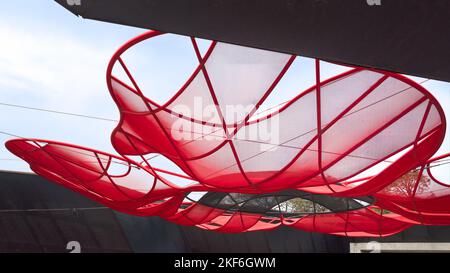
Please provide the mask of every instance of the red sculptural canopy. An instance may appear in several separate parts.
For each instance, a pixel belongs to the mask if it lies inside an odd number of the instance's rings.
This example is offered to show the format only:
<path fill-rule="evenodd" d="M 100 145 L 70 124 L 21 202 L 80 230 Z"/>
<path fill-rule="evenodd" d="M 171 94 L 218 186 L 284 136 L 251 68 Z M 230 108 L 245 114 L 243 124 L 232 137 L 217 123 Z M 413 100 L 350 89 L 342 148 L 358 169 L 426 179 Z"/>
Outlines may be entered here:
<path fill-rule="evenodd" d="M 284 225 L 306 230 L 346 236 L 389 236 L 416 224 L 443 225 L 450 223 L 450 212 L 447 208 L 450 193 L 446 184 L 434 178 L 430 171 L 434 163 L 447 159 L 448 155 L 431 159 L 443 141 L 446 124 L 442 108 L 434 97 L 419 84 L 401 75 L 377 70 L 354 68 L 326 80 L 321 80 L 320 60 L 315 61 L 316 84 L 281 105 L 262 109 L 263 105 L 289 70 L 298 56 L 216 42 L 212 42 L 208 50 L 202 54 L 195 38 L 191 38 L 192 48 L 198 60 L 198 66 L 180 89 L 166 103 L 159 103 L 145 96 L 141 86 L 122 57 L 125 52 L 132 51 L 137 44 L 150 41 L 162 33 L 150 31 L 126 43 L 114 55 L 107 69 L 107 86 L 122 116 L 111 136 L 112 143 L 119 156 L 69 144 L 37 139 L 16 139 L 5 143 L 9 150 L 30 164 L 33 171 L 49 180 L 78 192 L 119 211 L 142 216 L 158 216 L 182 225 L 193 225 L 205 229 L 224 232 L 241 232 L 271 229 Z M 173 162 L 181 171 L 176 172 L 154 167 L 149 156 L 157 154 Z M 126 79 L 113 75 L 116 68 L 123 69 Z"/>

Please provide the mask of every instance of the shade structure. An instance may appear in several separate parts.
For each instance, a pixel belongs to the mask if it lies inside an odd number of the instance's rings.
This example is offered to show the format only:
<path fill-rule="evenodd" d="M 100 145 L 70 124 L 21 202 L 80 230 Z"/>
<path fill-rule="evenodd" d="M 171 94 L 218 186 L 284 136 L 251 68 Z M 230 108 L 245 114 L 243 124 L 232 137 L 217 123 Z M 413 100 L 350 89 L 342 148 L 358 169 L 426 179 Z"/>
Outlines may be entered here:
<path fill-rule="evenodd" d="M 33 171 L 47 179 L 77 192 L 119 211 L 140 216 L 158 216 L 181 225 L 192 225 L 212 231 L 231 233 L 273 229 L 283 225 L 310 231 L 323 232 L 336 235 L 374 237 L 392 235 L 409 227 L 415 222 L 394 212 L 385 217 L 380 213 L 380 207 L 376 205 L 373 197 L 348 198 L 314 194 L 297 190 L 292 190 L 263 194 L 250 194 L 219 192 L 210 191 L 196 201 L 188 197 L 196 192 L 203 192 L 210 189 L 195 182 L 185 187 L 178 187 L 160 176 L 167 171 L 152 168 L 130 160 L 98 151 L 73 145 L 36 139 L 8 141 L 7 145 L 8 149 L 29 163 Z"/>
<path fill-rule="evenodd" d="M 121 114 L 121 119 L 111 138 L 114 148 L 122 155 L 142 155 L 159 152 L 174 162 L 188 175 L 203 184 L 213 187 L 244 192 L 259 192 L 327 185 L 331 192 L 337 191 L 332 185 L 350 178 L 402 151 L 409 150 L 389 168 L 407 171 L 432 156 L 441 144 L 445 130 L 445 117 L 437 101 L 420 85 L 400 75 L 378 71 L 357 68 L 320 82 L 320 66 L 316 61 L 316 85 L 304 91 L 275 111 L 258 113 L 258 108 L 271 93 L 287 71 L 296 56 L 214 42 L 202 57 L 194 38 L 192 42 L 200 64 L 193 74 L 176 94 L 162 106 L 145 96 L 121 56 L 124 52 L 131 51 L 135 45 L 157 36 L 159 32 L 151 31 L 125 44 L 113 57 L 108 68 L 108 86 Z M 350 190 L 354 196 L 372 194 L 374 186 L 379 190 L 390 183 L 390 179 L 375 177 L 363 185 Z M 113 66 L 121 66 L 134 86 L 129 86 L 112 74 Z M 385 171 L 380 176 L 399 176 L 398 172 Z M 266 134 L 266 128 L 271 128 L 271 133 L 276 132 L 276 138 Z M 193 109 L 189 113 L 178 111 L 181 108 Z M 195 104 L 198 100 L 202 101 L 201 106 Z"/>
<path fill-rule="evenodd" d="M 198 60 L 198 66 L 180 89 L 167 102 L 159 103 L 147 97 L 122 56 L 142 43 L 150 42 L 163 33 L 150 31 L 129 41 L 114 54 L 107 69 L 107 86 L 122 116 L 110 138 L 119 156 L 74 145 L 39 139 L 20 139 L 8 141 L 6 145 L 9 150 L 29 163 L 34 172 L 122 212 L 145 216 L 155 215 L 183 225 L 193 225 L 210 230 L 224 232 L 242 232 L 275 228 L 284 225 L 307 230 L 347 236 L 387 236 L 401 231 L 415 224 L 445 224 L 448 216 L 440 207 L 445 206 L 448 192 L 442 188 L 438 199 L 435 191 L 429 187 L 428 192 L 416 190 L 411 197 L 391 189 L 397 187 L 402 177 L 414 175 L 417 168 L 416 185 L 420 190 L 423 174 L 436 159 L 429 160 L 442 144 L 446 123 L 442 108 L 434 97 L 419 84 L 401 75 L 356 67 L 326 80 L 321 79 L 320 60 L 315 61 L 315 84 L 280 106 L 263 109 L 263 105 L 289 70 L 297 56 L 228 44 L 213 41 L 203 54 L 196 39 L 191 37 L 192 49 Z M 149 154 L 159 154 L 174 163 L 182 171 L 177 173 L 154 167 L 148 158 Z M 189 182 L 181 185 L 170 179 L 181 178 Z M 118 67 L 124 72 L 121 78 L 113 73 Z"/>
<path fill-rule="evenodd" d="M 444 154 L 430 160 L 415 170 L 406 174 L 397 181 L 393 183 L 381 191 L 376 194 L 379 203 L 388 209 L 399 213 L 422 224 L 429 225 L 449 225 L 450 221 L 449 196 L 450 192 L 449 185 L 450 181 L 443 181 L 433 175 L 433 171 L 440 166 L 447 168 L 446 164 L 450 158 L 450 154 Z M 448 169 L 444 169 L 446 170 L 448 174 Z"/>

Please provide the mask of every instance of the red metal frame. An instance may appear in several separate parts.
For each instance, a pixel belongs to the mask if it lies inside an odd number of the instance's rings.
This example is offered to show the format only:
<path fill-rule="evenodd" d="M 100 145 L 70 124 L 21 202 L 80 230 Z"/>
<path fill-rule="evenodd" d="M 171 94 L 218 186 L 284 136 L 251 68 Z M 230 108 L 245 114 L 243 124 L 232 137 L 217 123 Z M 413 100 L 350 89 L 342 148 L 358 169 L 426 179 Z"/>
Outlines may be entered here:
<path fill-rule="evenodd" d="M 345 236 L 387 236 L 401 231 L 415 224 L 450 224 L 450 212 L 444 212 L 437 206 L 450 203 L 450 189 L 438 198 L 429 198 L 428 205 L 416 193 L 425 169 L 432 163 L 449 155 L 429 159 L 438 149 L 444 138 L 446 123 L 443 111 L 437 100 L 423 87 L 410 79 L 394 73 L 357 67 L 323 81 L 320 76 L 320 61 L 315 59 L 315 85 L 302 92 L 286 103 L 277 111 L 271 111 L 255 120 L 250 120 L 272 92 L 296 59 L 295 55 L 288 56 L 278 72 L 260 95 L 251 109 L 240 122 L 227 123 L 206 64 L 214 56 L 217 42 L 213 41 L 203 57 L 194 38 L 190 38 L 199 64 L 187 81 L 169 100 L 161 105 L 146 97 L 121 56 L 136 44 L 163 34 L 157 31 L 149 31 L 129 41 L 116 51 L 108 65 L 106 75 L 108 89 L 121 114 L 118 125 L 111 134 L 111 142 L 121 156 L 118 156 L 71 144 L 37 139 L 19 139 L 7 141 L 6 148 L 28 162 L 34 171 L 50 180 L 67 187 L 119 211 L 142 216 L 156 215 L 182 225 L 194 225 L 205 229 L 224 232 L 241 232 L 276 228 L 281 225 Z M 365 208 L 357 210 L 321 215 L 315 213 L 297 218 L 271 217 L 255 213 L 233 212 L 203 205 L 192 201 L 186 202 L 185 197 L 188 193 L 208 191 L 262 194 L 291 188 L 343 197 L 353 197 L 369 195 L 376 197 L 376 203 Z M 297 107 L 310 94 L 315 94 L 316 128 L 304 134 L 316 132 L 302 147 L 283 146 L 292 141 L 292 137 L 277 146 L 298 149 L 278 170 L 262 169 L 251 173 L 244 167 L 244 162 L 254 157 L 241 158 L 239 148 L 235 146 L 236 136 L 241 129 L 269 121 L 278 115 L 283 118 L 287 110 Z M 422 96 L 390 115 L 385 117 L 386 121 L 379 126 L 373 125 L 340 153 L 324 150 L 323 136 L 349 115 L 356 113 L 355 109 L 388 80 L 408 86 L 403 92 L 418 92 Z M 413 142 L 402 143 L 378 158 L 371 157 L 372 163 L 363 165 L 349 174 L 331 179 L 327 175 L 327 171 L 384 131 L 424 103 L 426 107 L 422 117 L 414 125 L 419 126 Z M 216 123 L 185 116 L 168 109 L 201 73 L 203 76 L 220 121 Z M 324 89 L 345 79 L 350 80 L 364 72 L 370 72 L 377 80 L 369 79 L 370 86 L 333 115 L 327 125 L 322 123 Z M 170 127 L 163 115 L 218 129 L 180 145 L 169 133 Z M 414 189 L 414 195 L 406 198 L 395 196 L 384 190 L 409 171 L 420 166 Z M 120 99 L 116 94 L 113 81 L 131 93 L 125 95 L 137 96 L 145 105 L 147 112 L 123 111 Z M 171 160 L 186 173 L 182 174 L 153 167 L 146 157 L 147 151 L 158 152 Z M 224 135 L 223 140 L 214 142 L 214 147 L 194 154 L 183 145 L 200 143 L 202 137 L 220 132 Z M 354 179 L 357 175 L 407 149 L 406 153 L 375 175 L 361 179 Z M 137 171 L 147 177 L 151 186 L 144 195 L 135 186 L 132 174 Z M 312 169 L 305 171 L 294 166 L 310 151 L 316 153 Z M 228 147 L 233 166 L 219 160 L 202 161 Z M 190 186 L 181 187 L 165 179 L 157 173 L 163 173 L 194 181 Z M 132 87 L 111 74 L 115 65 L 120 65 L 131 82 Z M 129 168 L 122 175 L 113 175 L 108 172 L 114 164 L 123 164 Z M 438 119 L 438 124 L 424 133 L 425 123 L 432 118 Z M 434 178 L 428 168 L 427 174 L 435 184 L 446 189 L 450 187 Z M 139 121 L 139 128 L 128 128 L 130 115 Z M 333 154 L 334 158 L 324 163 L 323 153 Z M 199 161 L 203 168 L 211 170 L 209 174 L 198 172 Z M 142 159 L 141 164 L 129 158 L 136 155 Z M 432 106 L 438 112 L 438 116 L 430 117 Z M 149 129 L 153 134 L 151 139 L 142 138 L 140 134 L 148 136 Z M 85 156 L 92 156 L 95 160 L 87 160 Z M 383 213 L 384 208 L 390 210 L 389 214 Z M 234 171 L 222 172 L 235 167 Z"/>

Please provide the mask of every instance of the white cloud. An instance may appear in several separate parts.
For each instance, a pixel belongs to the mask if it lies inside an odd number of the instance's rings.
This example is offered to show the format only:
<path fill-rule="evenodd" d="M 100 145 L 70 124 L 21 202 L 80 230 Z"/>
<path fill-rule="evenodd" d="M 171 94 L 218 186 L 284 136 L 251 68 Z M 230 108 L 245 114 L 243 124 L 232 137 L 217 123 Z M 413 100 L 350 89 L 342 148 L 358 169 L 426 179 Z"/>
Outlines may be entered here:
<path fill-rule="evenodd" d="M 105 78 L 106 68 L 111 55 L 119 45 L 111 42 L 109 47 L 97 45 L 96 41 L 84 40 L 75 33 L 66 32 L 62 29 L 54 28 L 50 25 L 32 29 L 5 21 L 0 18 L 0 37 L 4 37 L 0 43 L 0 102 L 9 103 L 41 108 L 114 118 L 118 118 L 118 111 L 109 95 Z M 74 143 L 107 151 L 114 152 L 110 144 L 109 136 L 115 125 L 114 123 L 27 110 L 0 106 L 0 130 L 25 137 L 51 139 Z M 13 169 L 20 170 L 27 169 L 23 163 L 11 161 L 0 161 L 1 169 Z M 14 158 L 11 154 L 0 144 L 0 158 Z M 1 142 L 13 137 L 0 135 Z"/>
<path fill-rule="evenodd" d="M 34 103 L 27 102 L 27 97 L 39 97 L 43 99 L 44 106 L 61 110 L 81 112 L 90 111 L 88 106 L 108 95 L 105 80 L 105 71 L 112 49 L 98 48 L 94 42 L 89 44 L 81 40 L 77 40 L 73 35 L 56 30 L 46 29 L 38 32 L 15 26 L 1 24 L 0 29 L 0 37 L 8 37 L 0 43 L 0 86 L 2 93 L 17 92 L 18 88 L 23 96 L 21 101 L 29 105 Z M 71 103 L 61 103 L 67 101 Z"/>

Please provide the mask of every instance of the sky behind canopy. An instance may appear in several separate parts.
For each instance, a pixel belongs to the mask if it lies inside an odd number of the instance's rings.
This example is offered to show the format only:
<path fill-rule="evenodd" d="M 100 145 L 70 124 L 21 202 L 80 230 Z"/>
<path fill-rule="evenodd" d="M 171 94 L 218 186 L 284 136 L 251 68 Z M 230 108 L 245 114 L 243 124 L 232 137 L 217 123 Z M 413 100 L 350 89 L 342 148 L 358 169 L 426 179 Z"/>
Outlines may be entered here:
<path fill-rule="evenodd" d="M 0 96 L 0 144 L 0 170 L 29 171 L 28 165 L 8 152 L 2 143 L 13 137 L 2 133 L 7 133 L 24 137 L 48 139 L 77 144 L 115 154 L 110 142 L 110 134 L 116 125 L 113 121 L 91 119 L 30 110 L 4 105 L 11 104 L 96 116 L 114 120 L 119 119 L 119 113 L 107 90 L 105 74 L 108 63 L 113 54 L 123 43 L 146 31 L 142 29 L 77 18 L 51 0 L 15 0 L 2 3 L 0 11 Z M 163 101 L 181 86 L 196 66 L 196 60 L 187 38 L 175 35 L 168 35 L 159 39 L 152 47 L 139 47 L 134 56 L 129 56 L 129 61 L 138 67 L 142 65 L 149 69 L 137 73 L 152 86 L 147 96 Z M 313 84 L 313 75 L 313 60 L 299 57 L 301 65 L 292 69 L 287 77 L 291 77 L 289 83 L 296 88 L 277 96 L 276 100 L 282 101 L 290 98 Z M 450 111 L 450 83 L 432 80 L 428 80 L 423 85 L 439 100 L 448 118 Z M 324 64 L 322 76 L 327 77 L 341 72 L 342 68 Z M 447 127 L 447 136 L 437 155 L 450 151 L 450 140 Z M 447 164 L 446 168 L 439 171 L 444 176 L 450 176 L 450 171 Z M 208 45 L 204 40 L 201 44 L 203 51 Z M 420 83 L 426 79 L 412 78 Z M 308 77 L 297 77 L 302 73 Z"/>

